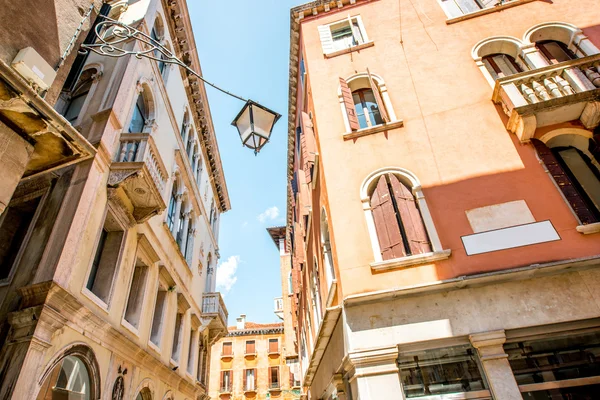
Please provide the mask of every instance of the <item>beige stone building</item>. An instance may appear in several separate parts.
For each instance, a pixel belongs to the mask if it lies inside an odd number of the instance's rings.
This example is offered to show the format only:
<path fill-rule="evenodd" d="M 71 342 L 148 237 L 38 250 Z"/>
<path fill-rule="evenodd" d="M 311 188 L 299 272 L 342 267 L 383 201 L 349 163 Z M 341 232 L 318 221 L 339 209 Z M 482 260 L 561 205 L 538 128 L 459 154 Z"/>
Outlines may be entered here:
<path fill-rule="evenodd" d="M 600 73 L 600 15 L 597 0 L 418 0 L 341 0 L 311 2 L 291 9 L 287 240 L 291 255 L 292 291 L 297 293 L 296 334 L 302 373 L 303 394 L 310 399 L 428 399 L 563 400 L 600 398 Z"/>
<path fill-rule="evenodd" d="M 210 369 L 210 379 L 209 383 L 211 399 L 229 399 L 233 400 L 278 398 L 284 400 L 300 399 L 300 383 L 295 380 L 290 366 L 286 364 L 284 328 L 283 323 L 260 324 L 246 321 L 246 315 L 241 315 L 237 320 L 237 325 L 229 328 L 229 334 L 213 345 Z"/>
<path fill-rule="evenodd" d="M 182 69 L 160 61 L 132 56 L 115 58 L 92 54 L 74 59 L 80 44 L 99 11 L 139 30 L 160 42 L 196 71 L 202 72 L 185 0 L 92 1 L 10 2 L 0 11 L 1 71 L 0 88 L 0 170 L 5 178 L 0 185 L 0 344 L 0 398 L 19 400 L 45 399 L 192 400 L 206 398 L 211 344 L 227 333 L 227 311 L 219 293 L 215 291 L 215 268 L 219 258 L 218 238 L 220 214 L 228 210 L 230 205 L 204 84 Z M 72 38 L 77 39 L 51 85 L 44 87 Z M 120 44 L 129 51 L 148 51 L 143 42 L 128 39 Z M 23 47 L 32 47 L 28 52 L 16 54 Z"/>

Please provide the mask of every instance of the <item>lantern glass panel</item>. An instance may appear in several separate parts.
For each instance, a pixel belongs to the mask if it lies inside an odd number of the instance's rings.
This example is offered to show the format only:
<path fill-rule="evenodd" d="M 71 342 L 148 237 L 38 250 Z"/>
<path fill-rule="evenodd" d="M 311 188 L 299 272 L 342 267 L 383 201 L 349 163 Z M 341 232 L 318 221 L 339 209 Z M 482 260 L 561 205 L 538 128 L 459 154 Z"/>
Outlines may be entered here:
<path fill-rule="evenodd" d="M 252 127 L 250 121 L 250 107 L 245 107 L 245 108 L 239 118 L 235 122 L 237 128 L 239 132 L 241 140 L 244 145 L 252 133 Z"/>
<path fill-rule="evenodd" d="M 267 139 L 270 137 L 273 126 L 275 122 L 276 115 L 269 111 L 263 109 L 259 107 L 253 106 L 252 109 L 253 113 L 254 127 L 255 133 Z"/>

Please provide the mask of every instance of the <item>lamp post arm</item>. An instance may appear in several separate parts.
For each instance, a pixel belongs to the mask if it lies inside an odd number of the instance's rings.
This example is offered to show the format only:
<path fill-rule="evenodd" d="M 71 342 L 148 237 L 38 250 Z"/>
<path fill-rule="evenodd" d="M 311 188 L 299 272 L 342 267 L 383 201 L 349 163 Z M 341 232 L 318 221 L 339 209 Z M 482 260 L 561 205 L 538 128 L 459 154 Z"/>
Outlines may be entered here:
<path fill-rule="evenodd" d="M 116 58 L 132 55 L 139 59 L 143 58 L 152 59 L 162 63 L 178 65 L 205 83 L 221 92 L 244 102 L 249 100 L 232 93 L 207 80 L 174 55 L 172 51 L 163 46 L 160 42 L 141 31 L 126 24 L 108 17 L 101 17 L 104 19 L 96 25 L 95 30 L 97 41 L 91 44 L 82 44 L 80 52 L 84 54 L 93 52 L 101 56 L 106 56 Z M 126 50 L 120 46 L 131 40 L 136 40 L 146 44 L 147 48 L 139 50 Z"/>

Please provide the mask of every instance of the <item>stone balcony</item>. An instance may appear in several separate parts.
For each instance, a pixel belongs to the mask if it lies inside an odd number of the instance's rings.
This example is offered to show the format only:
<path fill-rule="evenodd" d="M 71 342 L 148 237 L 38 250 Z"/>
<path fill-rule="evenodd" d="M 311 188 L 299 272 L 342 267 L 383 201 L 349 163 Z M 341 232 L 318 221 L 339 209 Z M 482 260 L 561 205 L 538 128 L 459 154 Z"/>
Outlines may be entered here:
<path fill-rule="evenodd" d="M 121 189 L 130 204 L 131 214 L 137 223 L 143 223 L 151 217 L 160 213 L 166 208 L 162 195 L 164 192 L 168 174 L 157 149 L 152 137 L 146 133 L 123 133 L 120 140 L 120 144 L 116 159 L 111 165 L 108 186 L 112 188 Z"/>
<path fill-rule="evenodd" d="M 495 104 L 500 104 L 508 116 L 507 129 L 517 135 L 522 142 L 526 142 L 532 138 L 537 128 L 575 120 L 579 120 L 588 130 L 596 127 L 600 121 L 600 54 L 573 60 L 497 79 L 492 98 Z"/>
<path fill-rule="evenodd" d="M 221 337 L 225 336 L 227 333 L 228 312 L 220 292 L 213 292 L 211 293 L 204 293 L 202 300 L 202 325 L 207 326 L 210 332 L 210 342 L 216 342 Z"/>

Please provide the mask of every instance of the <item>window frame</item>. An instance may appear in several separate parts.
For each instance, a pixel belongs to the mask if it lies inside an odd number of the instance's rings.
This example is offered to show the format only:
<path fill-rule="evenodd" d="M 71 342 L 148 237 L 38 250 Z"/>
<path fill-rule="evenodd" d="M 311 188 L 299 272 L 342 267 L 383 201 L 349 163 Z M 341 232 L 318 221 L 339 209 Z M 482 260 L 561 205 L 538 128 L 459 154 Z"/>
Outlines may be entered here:
<path fill-rule="evenodd" d="M 371 243 L 374 256 L 374 262 L 370 264 L 373 271 L 384 271 L 396 268 L 422 264 L 426 262 L 430 262 L 442 260 L 449 258 L 451 254 L 451 250 L 444 250 L 440 241 L 432 216 L 430 212 L 420 183 L 417 177 L 411 172 L 403 168 L 395 167 L 386 167 L 375 171 L 366 177 L 361 186 L 360 192 L 360 196 L 367 224 L 367 228 Z M 380 176 L 390 173 L 396 175 L 409 189 L 413 194 L 421 215 L 422 220 L 432 248 L 432 252 L 391 259 L 383 261 L 371 206 L 370 204 L 372 188 L 377 182 Z"/>
<path fill-rule="evenodd" d="M 331 57 L 338 54 L 344 54 L 351 51 L 357 50 L 372 43 L 369 38 L 360 14 L 356 14 L 327 24 L 321 25 L 317 27 L 321 41 L 321 45 L 323 53 L 326 57 Z M 347 22 L 351 29 L 352 41 L 357 43 L 347 48 L 337 49 L 334 43 L 332 27 L 343 23 Z M 356 22 L 358 30 L 361 36 L 361 41 L 356 40 L 353 28 L 353 22 Z"/>
<path fill-rule="evenodd" d="M 110 201 L 105 208 L 103 215 L 102 223 L 95 239 L 92 254 L 88 263 L 88 267 L 86 272 L 81 291 L 83 295 L 93 302 L 99 307 L 106 312 L 110 310 L 115 289 L 115 283 L 120 272 L 126 245 L 128 239 L 129 227 L 127 223 L 120 214 L 119 210 L 119 206 L 113 206 Z M 105 225 L 107 216 L 110 214 L 119 227 L 123 232 L 123 236 L 121 240 L 120 250 L 116 259 L 116 263 L 111 283 L 111 287 L 107 296 L 106 302 L 87 287 L 90 275 L 92 271 L 93 264 L 100 242 L 101 235 Z"/>

